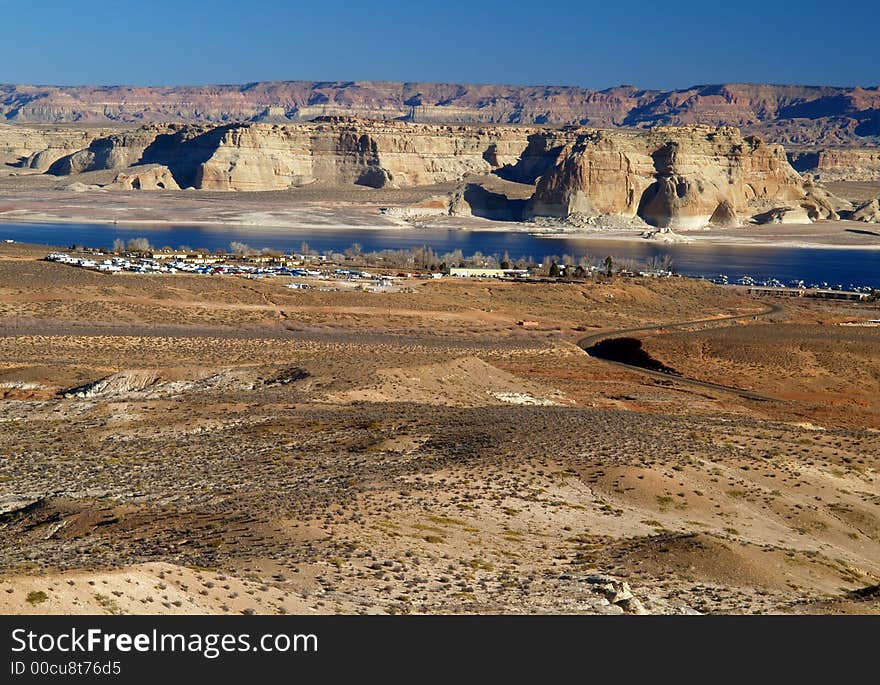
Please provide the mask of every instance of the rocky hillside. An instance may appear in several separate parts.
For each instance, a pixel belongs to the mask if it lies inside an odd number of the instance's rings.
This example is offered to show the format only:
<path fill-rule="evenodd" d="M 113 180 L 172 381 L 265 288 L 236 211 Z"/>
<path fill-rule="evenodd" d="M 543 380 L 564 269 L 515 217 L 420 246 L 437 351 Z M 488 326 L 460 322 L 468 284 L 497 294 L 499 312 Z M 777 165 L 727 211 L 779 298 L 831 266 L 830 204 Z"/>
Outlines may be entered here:
<path fill-rule="evenodd" d="M 292 81 L 194 87 L 161 87 L 89 86 L 67 87 L 16 85 L 0 86 L 0 119 L 20 123 L 97 122 L 151 122 L 222 123 L 246 121 L 282 122 L 308 120 L 320 116 L 353 116 L 377 119 L 402 119 L 416 122 L 579 125 L 599 127 L 644 127 L 687 124 L 734 125 L 772 142 L 803 146 L 854 145 L 876 144 L 880 139 L 880 87 L 848 88 L 746 84 L 703 85 L 676 91 L 646 90 L 627 85 L 601 91 L 561 86 L 516 86 L 386 82 L 310 82 Z"/>

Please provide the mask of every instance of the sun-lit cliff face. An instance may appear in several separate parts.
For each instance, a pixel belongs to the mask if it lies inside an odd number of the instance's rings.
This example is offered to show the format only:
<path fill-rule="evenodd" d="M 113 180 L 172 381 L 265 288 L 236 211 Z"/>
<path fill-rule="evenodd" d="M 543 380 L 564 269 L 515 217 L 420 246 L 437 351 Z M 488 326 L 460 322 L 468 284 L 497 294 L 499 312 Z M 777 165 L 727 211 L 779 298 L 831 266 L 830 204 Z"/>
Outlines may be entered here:
<path fill-rule="evenodd" d="M 483 174 L 518 161 L 528 143 L 527 139 L 537 128 L 460 126 L 369 121 L 337 118 L 297 124 L 241 124 L 222 126 L 186 125 L 152 125 L 93 141 L 90 146 L 56 161 L 48 171 L 60 175 L 103 169 L 123 169 L 136 164 L 163 164 L 169 167 L 180 186 L 208 190 L 276 190 L 318 182 L 331 186 L 358 184 L 373 187 L 411 187 L 459 180 L 470 174 Z"/>
<path fill-rule="evenodd" d="M 769 211 L 768 219 L 804 221 L 837 217 L 835 203 L 792 168 L 782 147 L 741 133 L 737 128 L 704 126 L 658 127 L 644 131 L 571 127 L 555 128 L 489 125 L 449 125 L 327 117 L 315 121 L 284 124 L 252 123 L 219 125 L 153 124 L 87 140 L 87 146 L 59 157 L 48 166 L 48 174 L 61 176 L 113 169 L 122 175 L 109 188 L 167 190 L 186 188 L 214 191 L 267 191 L 316 184 L 328 187 L 363 186 L 378 188 L 407 188 L 466 182 L 489 173 L 536 188 L 530 200 L 505 205 L 506 196 L 491 194 L 492 215 L 514 218 L 587 216 L 631 219 L 658 227 L 689 228 L 711 225 L 740 225 Z M 30 139 L 36 147 L 21 159 L 39 157 L 45 139 L 22 137 L 24 128 L 15 126 L 17 144 Z M 462 210 L 461 203 L 451 196 L 439 203 L 453 214 Z M 458 200 L 478 202 L 484 195 L 473 190 Z"/>
<path fill-rule="evenodd" d="M 221 190 L 256 190 L 319 182 L 334 185 L 358 184 L 373 187 L 411 187 L 459 180 L 469 174 L 487 173 L 501 166 L 516 162 L 525 146 L 527 132 L 510 127 L 468 127 L 343 120 L 284 126 L 253 124 L 229 129 L 218 142 L 213 152 L 199 167 L 197 182 L 198 188 Z"/>
<path fill-rule="evenodd" d="M 44 171 L 60 158 L 73 153 L 87 146 L 94 140 L 112 133 L 112 129 L 95 127 L 86 128 L 64 127 L 43 127 L 39 128 L 0 124 L 0 163 L 16 165 L 22 168 Z"/>
<path fill-rule="evenodd" d="M 789 164 L 781 146 L 768 145 L 754 137 L 744 137 L 738 129 L 730 127 L 687 126 L 683 127 L 661 127 L 642 133 L 615 131 L 586 131 L 567 147 L 559 164 L 541 177 L 527 211 L 532 216 L 606 215 L 641 219 L 651 225 L 673 228 L 693 228 L 713 223 L 734 224 L 772 206 L 789 206 L 800 213 L 808 203 L 815 219 L 833 217 L 833 209 L 812 198 L 802 178 Z"/>

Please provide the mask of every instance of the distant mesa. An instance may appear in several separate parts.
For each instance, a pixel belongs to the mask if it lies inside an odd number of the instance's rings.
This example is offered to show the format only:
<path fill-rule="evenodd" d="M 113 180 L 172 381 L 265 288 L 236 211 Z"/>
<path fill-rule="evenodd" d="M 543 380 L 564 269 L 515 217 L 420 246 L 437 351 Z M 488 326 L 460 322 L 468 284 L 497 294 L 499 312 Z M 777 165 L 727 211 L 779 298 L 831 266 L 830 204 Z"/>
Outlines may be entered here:
<path fill-rule="evenodd" d="M 880 180 L 880 147 L 833 147 L 807 151 L 796 151 L 788 154 L 795 169 L 809 175 L 815 180 L 825 182 L 842 181 L 873 181 Z"/>
<path fill-rule="evenodd" d="M 18 123 L 221 123 L 253 121 L 275 123 L 310 120 L 322 116 L 348 116 L 384 120 L 403 120 L 427 123 L 458 123 L 649 128 L 655 126 L 700 124 L 738 127 L 765 140 L 799 147 L 877 144 L 880 139 L 880 89 L 732 83 L 696 86 L 672 91 L 646 90 L 627 85 L 599 91 L 570 86 L 524 86 L 402 82 L 333 82 L 275 81 L 236 85 L 161 87 L 0 85 L 0 120 Z"/>

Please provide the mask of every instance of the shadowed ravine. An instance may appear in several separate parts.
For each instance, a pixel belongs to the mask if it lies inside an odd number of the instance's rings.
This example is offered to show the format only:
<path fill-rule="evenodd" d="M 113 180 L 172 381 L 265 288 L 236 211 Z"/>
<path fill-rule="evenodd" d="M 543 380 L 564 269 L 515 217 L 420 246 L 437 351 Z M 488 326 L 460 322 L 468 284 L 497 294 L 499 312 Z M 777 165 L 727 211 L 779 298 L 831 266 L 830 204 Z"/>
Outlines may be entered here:
<path fill-rule="evenodd" d="M 577 345 L 591 357 L 665 379 L 673 378 L 677 383 L 727 392 L 731 392 L 748 399 L 760 401 L 779 401 L 778 399 L 743 389 L 685 377 L 680 375 L 675 369 L 653 358 L 642 347 L 642 342 L 631 334 L 703 324 L 724 322 L 731 323 L 740 320 L 764 317 L 781 312 L 779 305 L 771 305 L 764 311 L 756 314 L 740 315 L 683 322 L 676 322 L 645 327 L 605 332 L 588 336 L 577 341 Z"/>
<path fill-rule="evenodd" d="M 585 350 L 590 356 L 644 369 L 662 372 L 672 375 L 680 376 L 681 374 L 674 369 L 653 358 L 642 346 L 642 341 L 636 338 L 627 337 L 619 338 L 605 338 Z"/>

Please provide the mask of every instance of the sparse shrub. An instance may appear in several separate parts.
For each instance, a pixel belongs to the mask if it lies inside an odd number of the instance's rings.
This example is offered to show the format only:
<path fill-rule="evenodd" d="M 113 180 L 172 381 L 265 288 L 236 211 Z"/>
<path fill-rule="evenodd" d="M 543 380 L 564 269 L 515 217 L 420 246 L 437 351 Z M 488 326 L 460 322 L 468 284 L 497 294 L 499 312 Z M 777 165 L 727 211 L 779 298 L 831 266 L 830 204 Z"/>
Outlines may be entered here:
<path fill-rule="evenodd" d="M 43 591 L 32 591 L 27 594 L 26 600 L 28 603 L 34 606 L 41 604 L 45 602 L 49 599 L 48 595 Z"/>

